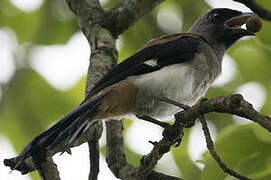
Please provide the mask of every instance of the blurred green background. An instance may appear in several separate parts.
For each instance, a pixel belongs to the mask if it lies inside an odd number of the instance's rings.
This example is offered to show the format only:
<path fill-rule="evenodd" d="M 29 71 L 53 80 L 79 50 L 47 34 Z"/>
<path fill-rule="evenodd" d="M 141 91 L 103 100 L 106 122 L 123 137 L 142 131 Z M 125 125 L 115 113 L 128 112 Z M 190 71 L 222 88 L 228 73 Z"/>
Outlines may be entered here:
<path fill-rule="evenodd" d="M 85 39 L 81 34 L 75 18 L 66 5 L 64 0 L 30 0 L 26 1 L 16 0 L 0 0 L 0 7 L 0 161 L 0 179 L 38 179 L 37 173 L 33 173 L 29 176 L 22 176 L 18 173 L 8 174 L 9 170 L 2 165 L 3 158 L 9 158 L 14 156 L 14 151 L 19 153 L 26 143 L 79 104 L 83 100 L 84 94 L 85 78 L 90 50 Z M 214 97 L 239 93 L 243 94 L 246 100 L 250 101 L 261 113 L 271 116 L 271 23 L 263 20 L 263 29 L 256 37 L 242 39 L 229 50 L 223 63 L 223 72 L 221 77 L 208 91 L 206 97 Z M 225 114 L 209 114 L 208 119 L 215 142 L 215 147 L 226 164 L 237 171 L 254 179 L 261 180 L 271 180 L 271 134 L 257 125 L 246 120 Z M 165 33 L 172 33 L 185 32 L 200 15 L 212 7 L 230 7 L 238 10 L 249 11 L 246 7 L 229 0 L 167 0 L 150 13 L 141 18 L 134 26 L 118 38 L 119 62 L 132 54 L 149 40 Z M 235 179 L 222 172 L 206 150 L 201 128 L 198 124 L 193 128 L 186 130 L 184 140 L 181 146 L 173 149 L 157 166 L 157 170 L 170 174 L 179 176 L 187 180 L 210 180 Z M 137 167 L 141 155 L 147 153 L 152 148 L 147 140 L 159 140 L 162 130 L 147 123 L 125 120 L 126 149 L 129 162 Z M 60 168 L 63 179 L 75 179 L 69 173 L 69 168 L 73 165 L 62 156 L 63 163 L 68 166 Z M 103 161 L 99 179 L 113 178 Z M 108 9 L 118 4 L 121 0 L 102 0 L 103 8 Z M 271 2 L 267 0 L 257 0 L 261 5 L 271 10 Z M 103 154 L 104 152 L 104 136 L 101 143 Z M 87 178 L 87 167 L 83 176 Z M 135 137 L 134 133 L 141 134 Z"/>

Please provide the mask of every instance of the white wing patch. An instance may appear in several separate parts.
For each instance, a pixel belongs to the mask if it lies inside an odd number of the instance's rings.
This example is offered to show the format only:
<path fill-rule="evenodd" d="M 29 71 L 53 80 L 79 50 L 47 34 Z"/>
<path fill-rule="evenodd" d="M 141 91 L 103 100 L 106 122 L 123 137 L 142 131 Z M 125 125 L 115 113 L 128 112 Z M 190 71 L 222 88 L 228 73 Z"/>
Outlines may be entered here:
<path fill-rule="evenodd" d="M 157 59 L 153 59 L 149 60 L 143 63 L 148 65 L 152 67 L 153 67 L 157 65 Z"/>

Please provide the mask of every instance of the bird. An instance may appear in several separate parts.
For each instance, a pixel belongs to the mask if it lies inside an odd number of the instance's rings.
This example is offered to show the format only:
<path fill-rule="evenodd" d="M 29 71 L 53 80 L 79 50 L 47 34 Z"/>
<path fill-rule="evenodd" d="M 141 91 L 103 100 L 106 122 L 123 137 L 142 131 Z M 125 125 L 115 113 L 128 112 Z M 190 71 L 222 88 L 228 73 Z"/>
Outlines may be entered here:
<path fill-rule="evenodd" d="M 216 8 L 208 11 L 199 17 L 186 34 L 182 33 L 166 35 L 151 40 L 134 54 L 124 60 L 103 77 L 101 78 L 79 106 L 67 114 L 59 121 L 29 142 L 17 157 L 13 170 L 22 164 L 25 159 L 42 150 L 50 150 L 60 143 L 65 139 L 69 139 L 66 145 L 63 149 L 62 153 L 69 149 L 70 147 L 80 136 L 84 132 L 96 122 L 100 120 L 113 119 L 119 119 L 125 117 L 133 119 L 145 115 L 162 120 L 172 118 L 179 108 L 171 104 L 163 102 L 160 98 L 165 97 L 187 105 L 192 105 L 204 95 L 211 84 L 221 73 L 223 56 L 226 52 L 236 41 L 245 36 L 252 36 L 256 34 L 240 26 L 246 24 L 249 18 L 258 16 L 250 12 L 243 12 L 226 8 Z"/>

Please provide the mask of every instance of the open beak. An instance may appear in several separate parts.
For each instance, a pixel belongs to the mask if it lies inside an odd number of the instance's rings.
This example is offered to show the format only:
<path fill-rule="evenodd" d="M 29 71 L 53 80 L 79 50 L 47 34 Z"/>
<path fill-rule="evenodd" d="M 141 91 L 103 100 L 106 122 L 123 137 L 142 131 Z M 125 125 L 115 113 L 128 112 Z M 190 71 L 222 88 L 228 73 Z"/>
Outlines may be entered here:
<path fill-rule="evenodd" d="M 255 35 L 254 32 L 251 32 L 241 26 L 245 24 L 246 24 L 249 18 L 253 16 L 257 16 L 257 15 L 253 13 L 248 12 L 246 13 L 242 13 L 242 14 L 229 19 L 229 20 L 226 21 L 224 25 L 227 28 L 229 28 L 233 30 L 237 30 L 242 32 L 246 35 Z"/>

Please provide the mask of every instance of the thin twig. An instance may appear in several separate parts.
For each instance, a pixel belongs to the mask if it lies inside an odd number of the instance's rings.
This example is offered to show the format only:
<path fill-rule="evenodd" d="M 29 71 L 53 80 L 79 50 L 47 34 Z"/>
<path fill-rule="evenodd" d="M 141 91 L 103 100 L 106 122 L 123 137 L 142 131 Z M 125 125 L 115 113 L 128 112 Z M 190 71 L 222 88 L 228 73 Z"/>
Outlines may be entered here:
<path fill-rule="evenodd" d="M 206 142 L 207 143 L 207 147 L 210 153 L 215 160 L 218 164 L 219 166 L 224 172 L 241 180 L 253 180 L 247 177 L 242 175 L 241 175 L 233 170 L 227 167 L 225 163 L 223 163 L 221 159 L 214 149 L 214 145 L 210 134 L 209 129 L 207 125 L 206 121 L 203 115 L 202 114 L 199 118 L 200 121 L 202 125 L 202 129 L 204 133 Z"/>

